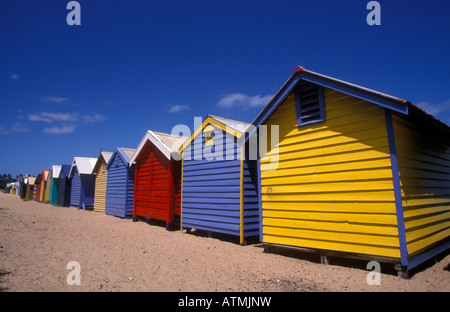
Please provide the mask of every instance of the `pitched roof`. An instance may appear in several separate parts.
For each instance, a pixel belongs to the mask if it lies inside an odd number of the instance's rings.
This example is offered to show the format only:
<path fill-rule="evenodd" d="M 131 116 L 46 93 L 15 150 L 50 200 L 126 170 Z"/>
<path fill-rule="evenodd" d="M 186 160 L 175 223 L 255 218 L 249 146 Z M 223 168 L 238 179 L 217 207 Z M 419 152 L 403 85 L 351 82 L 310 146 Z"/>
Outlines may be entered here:
<path fill-rule="evenodd" d="M 101 152 L 102 157 L 104 158 L 107 163 L 111 157 L 113 153 L 114 152 Z"/>
<path fill-rule="evenodd" d="M 246 140 L 255 132 L 257 127 L 265 122 L 294 89 L 299 82 L 303 81 L 307 81 L 359 98 L 399 113 L 406 115 L 408 115 L 410 110 L 418 111 L 419 109 L 408 101 L 383 93 L 347 82 L 311 71 L 307 70 L 300 66 L 297 67 L 293 73 L 268 104 L 265 106 L 252 123 L 256 127 L 253 127 L 246 137 Z"/>
<path fill-rule="evenodd" d="M 64 165 L 64 164 L 61 166 L 60 177 L 63 173 L 65 177 L 68 177 L 70 173 L 71 167 L 71 165 Z"/>
<path fill-rule="evenodd" d="M 180 146 L 179 150 L 180 154 L 194 139 L 205 127 L 209 124 L 216 126 L 220 128 L 224 131 L 227 131 L 240 139 L 250 125 L 249 123 L 238 121 L 222 117 L 211 115 L 208 114 L 199 127 L 197 127 L 188 139 Z"/>
<path fill-rule="evenodd" d="M 121 148 L 122 151 L 127 157 L 129 163 L 131 157 L 135 151 L 135 149 L 125 148 Z"/>
<path fill-rule="evenodd" d="M 212 115 L 208 114 L 207 116 L 226 125 L 226 126 L 230 127 L 235 130 L 239 131 L 240 133 L 244 133 L 247 128 L 248 128 L 250 124 L 245 122 L 238 121 L 222 117 Z"/>
<path fill-rule="evenodd" d="M 266 121 L 271 114 L 284 100 L 292 91 L 299 82 L 303 80 L 317 84 L 357 97 L 379 105 L 402 113 L 407 114 L 408 110 L 408 101 L 366 88 L 337 79 L 307 70 L 300 66 L 297 67 L 291 76 L 267 105 L 263 109 L 251 124 L 259 125 Z"/>
<path fill-rule="evenodd" d="M 115 151 L 112 154 L 112 155 L 106 165 L 106 168 L 108 168 L 113 160 L 113 157 L 116 153 L 128 166 L 130 163 L 130 156 L 134 155 L 135 149 L 125 148 L 117 147 Z"/>
<path fill-rule="evenodd" d="M 187 138 L 187 137 L 158 132 L 148 130 L 141 141 L 134 153 L 130 159 L 130 165 L 134 163 L 136 159 L 141 152 L 147 141 L 150 141 L 154 145 L 169 159 L 175 155 L 172 154 L 178 154 L 178 149 L 183 143 Z"/>
<path fill-rule="evenodd" d="M 97 160 L 97 158 L 79 157 L 74 157 L 71 168 L 70 169 L 69 176 L 73 175 L 72 174 L 73 167 L 77 167 L 78 173 L 81 174 L 92 174 L 92 170 Z"/>
<path fill-rule="evenodd" d="M 106 152 L 102 151 L 99 155 L 94 166 L 92 170 L 92 173 L 96 172 L 98 167 L 101 163 L 103 159 L 104 160 L 106 165 L 108 163 L 113 153 L 114 152 Z"/>
<path fill-rule="evenodd" d="M 42 180 L 44 181 L 48 181 L 48 180 L 50 176 L 49 173 L 51 172 L 48 170 L 42 170 Z"/>
<path fill-rule="evenodd" d="M 53 179 L 59 178 L 59 177 L 62 167 L 61 165 L 53 165 L 52 168 L 52 173 Z"/>

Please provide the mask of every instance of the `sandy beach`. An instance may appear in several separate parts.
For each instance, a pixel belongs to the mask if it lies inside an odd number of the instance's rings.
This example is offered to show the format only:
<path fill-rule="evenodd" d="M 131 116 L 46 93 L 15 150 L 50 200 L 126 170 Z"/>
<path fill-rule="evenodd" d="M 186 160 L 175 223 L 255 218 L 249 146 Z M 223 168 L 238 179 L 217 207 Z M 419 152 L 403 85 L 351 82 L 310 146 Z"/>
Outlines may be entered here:
<path fill-rule="evenodd" d="M 331 258 L 329 265 L 322 265 L 317 255 L 308 255 L 281 250 L 265 253 L 261 245 L 256 242 L 241 246 L 237 239 L 193 231 L 189 233 L 175 229 L 168 232 L 163 224 L 146 220 L 135 222 L 95 212 L 53 206 L 32 201 L 25 202 L 15 195 L 0 193 L 0 290 L 8 292 L 196 292 L 334 292 L 338 291 L 353 292 L 450 292 L 450 255 L 447 253 L 429 261 L 411 272 L 410 279 L 405 280 L 398 278 L 392 264 L 383 264 L 380 285 L 368 285 L 366 262 Z M 75 260 L 80 266 L 80 285 L 69 285 L 66 278 L 72 271 L 66 264 Z"/>

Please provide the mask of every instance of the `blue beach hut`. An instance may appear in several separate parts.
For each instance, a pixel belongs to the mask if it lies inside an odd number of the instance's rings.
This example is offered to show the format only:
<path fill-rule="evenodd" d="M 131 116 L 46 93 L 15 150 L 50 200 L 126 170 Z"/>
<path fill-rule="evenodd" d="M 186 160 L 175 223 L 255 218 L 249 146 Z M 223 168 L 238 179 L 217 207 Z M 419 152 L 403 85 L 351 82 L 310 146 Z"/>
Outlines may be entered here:
<path fill-rule="evenodd" d="M 130 160 L 136 149 L 122 148 L 118 147 L 113 153 L 106 166 L 107 173 L 107 179 L 105 205 L 105 213 L 111 215 L 123 218 L 131 218 L 133 214 L 134 183 L 135 173 L 135 166 L 130 164 Z"/>
<path fill-rule="evenodd" d="M 95 185 L 95 177 L 92 173 L 93 168 L 95 165 L 97 158 L 79 157 L 74 157 L 70 171 L 69 176 L 71 181 L 71 185 L 70 206 L 79 209 L 93 208 L 94 203 Z"/>
<path fill-rule="evenodd" d="M 57 205 L 60 206 L 65 207 L 69 207 L 70 205 L 70 192 L 71 190 L 69 176 L 71 165 L 63 165 L 65 164 L 61 165 L 61 169 L 58 178 L 58 184 Z"/>
<path fill-rule="evenodd" d="M 179 150 L 182 155 L 182 189 L 181 228 L 201 230 L 239 236 L 241 245 L 245 243 L 245 239 L 259 234 L 259 216 L 257 186 L 257 173 L 256 160 L 248 160 L 238 142 L 250 124 L 215 116 L 208 115 L 201 124 Z"/>

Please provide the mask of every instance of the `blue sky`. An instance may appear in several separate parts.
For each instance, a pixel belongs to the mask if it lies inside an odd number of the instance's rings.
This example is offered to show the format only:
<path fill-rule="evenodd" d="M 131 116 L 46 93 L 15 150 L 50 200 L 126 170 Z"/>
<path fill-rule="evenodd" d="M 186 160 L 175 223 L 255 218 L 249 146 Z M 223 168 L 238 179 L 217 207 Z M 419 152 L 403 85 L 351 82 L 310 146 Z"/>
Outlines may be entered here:
<path fill-rule="evenodd" d="M 67 0 L 0 0 L 0 173 L 23 174 L 36 174 L 54 164 L 70 164 L 74 156 L 97 157 L 100 149 L 112 151 L 118 146 L 136 148 L 147 129 L 169 133 L 176 124 L 185 124 L 193 128 L 193 117 L 213 114 L 250 123 L 298 66 L 408 100 L 450 125 L 450 3 L 446 1 L 381 1 L 381 26 L 369 26 L 366 22 L 368 0 L 328 1 L 219 0 L 199 1 L 117 1 L 81 0 L 81 26 L 69 26 L 66 21 Z"/>

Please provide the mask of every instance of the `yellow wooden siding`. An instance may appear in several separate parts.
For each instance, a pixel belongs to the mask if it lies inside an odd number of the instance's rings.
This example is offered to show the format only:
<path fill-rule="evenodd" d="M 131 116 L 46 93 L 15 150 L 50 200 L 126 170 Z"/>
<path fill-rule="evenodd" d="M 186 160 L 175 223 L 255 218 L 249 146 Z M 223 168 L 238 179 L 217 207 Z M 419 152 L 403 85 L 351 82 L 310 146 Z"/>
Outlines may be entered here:
<path fill-rule="evenodd" d="M 38 195 L 38 200 L 42 202 L 44 202 L 44 196 L 45 186 L 45 182 L 43 179 L 40 184 L 40 188 L 39 192 L 40 191 Z M 44 179 L 44 177 L 41 178 Z"/>
<path fill-rule="evenodd" d="M 450 138 L 444 139 L 431 134 L 427 130 L 412 124 L 403 118 L 393 115 L 393 122 L 400 178 L 407 244 L 409 255 L 417 254 L 433 244 L 450 236 Z"/>
<path fill-rule="evenodd" d="M 95 187 L 94 207 L 94 211 L 99 212 L 105 213 L 105 209 L 106 191 L 107 172 L 105 169 L 106 165 L 104 161 L 103 161 L 98 170 L 96 174 Z"/>
<path fill-rule="evenodd" d="M 270 117 L 265 125 L 279 125 L 280 143 L 261 158 L 261 192 L 262 198 L 263 242 L 310 248 L 332 250 L 399 258 L 400 254 L 389 147 L 384 110 L 362 100 L 325 88 L 324 93 L 326 121 L 297 128 L 294 93 L 290 95 Z M 269 161 L 275 157 L 278 152 L 279 163 L 275 164 Z"/>
<path fill-rule="evenodd" d="M 49 176 L 47 181 L 45 181 L 44 197 L 43 200 L 46 204 L 47 203 L 50 201 L 49 197 L 50 181 L 50 176 Z M 51 174 L 50 172 L 49 175 Z"/>

